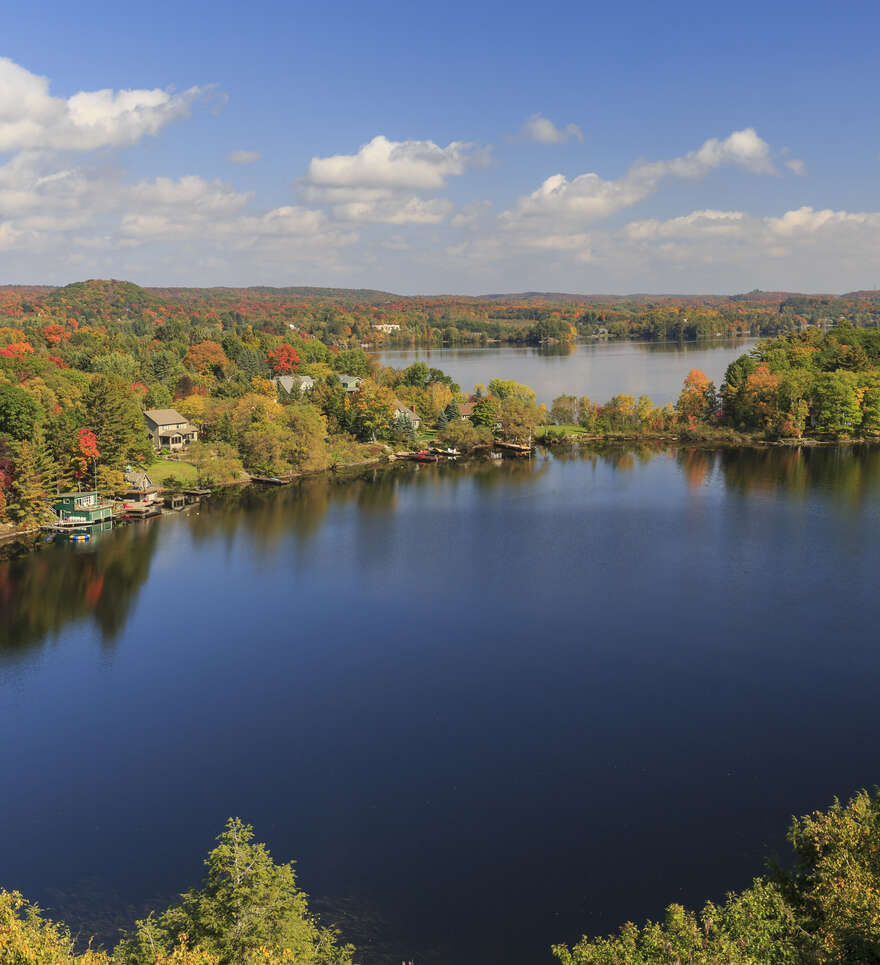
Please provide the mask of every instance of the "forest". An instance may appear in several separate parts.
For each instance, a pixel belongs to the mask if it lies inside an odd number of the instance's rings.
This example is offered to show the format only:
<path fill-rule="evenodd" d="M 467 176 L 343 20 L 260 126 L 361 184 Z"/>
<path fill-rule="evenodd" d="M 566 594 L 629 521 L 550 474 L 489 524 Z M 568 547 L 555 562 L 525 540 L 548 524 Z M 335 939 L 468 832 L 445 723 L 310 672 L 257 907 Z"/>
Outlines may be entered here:
<path fill-rule="evenodd" d="M 861 791 L 845 803 L 835 800 L 829 809 L 793 819 L 787 836 L 794 854 L 786 866 L 774 863 L 744 891 L 729 894 L 719 903 L 708 901 L 699 912 L 669 904 L 663 921 L 623 925 L 616 935 L 598 938 L 586 936 L 572 946 L 561 944 L 552 948 L 560 965 L 832 965 L 868 965 L 880 959 L 880 794 Z M 255 842 L 253 828 L 231 817 L 207 858 L 202 884 L 183 893 L 178 903 L 136 922 L 112 950 L 76 947 L 68 929 L 45 915 L 19 893 L 0 889 L 0 964 L 5 965 L 269 965 L 286 962 L 304 965 L 352 965 L 358 954 L 333 928 L 321 924 L 309 910 L 307 896 L 298 886 L 293 863 L 276 863 L 265 845 Z"/>
<path fill-rule="evenodd" d="M 365 464 L 430 437 L 461 451 L 489 446 L 495 438 L 523 444 L 540 435 L 548 443 L 576 434 L 601 437 L 658 436 L 693 441 L 871 438 L 880 435 L 880 336 L 873 313 L 880 305 L 869 293 L 839 299 L 754 293 L 737 299 L 594 300 L 565 296 L 405 299 L 377 292 L 312 289 L 144 289 L 127 282 L 89 281 L 58 288 L 0 288 L 0 524 L 21 529 L 44 522 L 49 512 L 48 493 L 93 487 L 108 495 L 121 490 L 126 469 L 151 469 L 156 484 L 175 484 L 166 467 L 153 470 L 155 455 L 144 425 L 144 410 L 173 408 L 200 430 L 186 457 L 201 487 L 215 487 L 246 479 L 245 473 L 278 476 Z M 648 398 L 619 395 L 604 403 L 571 395 L 559 396 L 547 411 L 530 388 L 500 377 L 473 387 L 459 387 L 443 372 L 418 361 L 402 371 L 382 366 L 368 352 L 389 335 L 373 326 L 401 326 L 392 337 L 470 337 L 522 333 L 541 339 L 574 338 L 598 328 L 626 335 L 656 333 L 686 337 L 704 332 L 712 331 L 783 330 L 731 365 L 720 388 L 695 369 L 689 374 L 677 403 L 658 408 Z M 287 392 L 272 380 L 287 375 L 308 378 Z"/>

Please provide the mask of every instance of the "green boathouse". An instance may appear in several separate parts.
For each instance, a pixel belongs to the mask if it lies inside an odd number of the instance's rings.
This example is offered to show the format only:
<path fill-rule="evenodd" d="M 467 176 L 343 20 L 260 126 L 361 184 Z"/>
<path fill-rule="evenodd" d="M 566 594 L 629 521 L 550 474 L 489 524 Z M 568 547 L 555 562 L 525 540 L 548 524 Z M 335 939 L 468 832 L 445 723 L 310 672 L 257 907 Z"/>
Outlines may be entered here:
<path fill-rule="evenodd" d="M 100 522 L 111 518 L 112 514 L 111 504 L 101 500 L 97 491 L 63 493 L 57 495 L 53 504 L 53 508 L 60 521 L 74 523 L 90 524 Z"/>

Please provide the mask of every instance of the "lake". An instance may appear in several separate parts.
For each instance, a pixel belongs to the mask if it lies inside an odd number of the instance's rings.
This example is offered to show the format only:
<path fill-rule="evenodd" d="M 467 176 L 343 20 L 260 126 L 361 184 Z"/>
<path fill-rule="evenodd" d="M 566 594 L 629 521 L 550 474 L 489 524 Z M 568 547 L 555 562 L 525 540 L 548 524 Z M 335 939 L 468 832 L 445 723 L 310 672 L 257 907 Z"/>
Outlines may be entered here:
<path fill-rule="evenodd" d="M 0 883 L 38 899 L 79 928 L 112 936 L 119 925 L 198 881 L 203 858 L 229 814 L 243 816 L 279 859 L 297 858 L 298 877 L 321 911 L 367 948 L 361 962 L 547 965 L 550 945 L 661 913 L 672 900 L 697 904 L 748 884 L 770 852 L 783 852 L 788 818 L 877 783 L 880 508 L 880 448 L 845 447 L 795 450 L 584 449 L 525 460 L 397 467 L 351 479 L 315 478 L 285 489 L 249 489 L 186 514 L 117 529 L 88 546 L 54 546 L 0 564 L 0 773 L 4 827 Z"/>
<path fill-rule="evenodd" d="M 656 405 L 677 400 L 685 377 L 692 368 L 701 369 L 719 388 L 729 364 L 756 344 L 754 339 L 714 338 L 688 342 L 642 342 L 593 340 L 561 345 L 531 346 L 510 346 L 388 349 L 376 355 L 383 364 L 402 369 L 418 359 L 450 375 L 467 394 L 478 382 L 486 386 L 493 377 L 508 378 L 526 384 L 535 390 L 538 402 L 550 403 L 562 393 L 588 397 L 601 404 L 618 394 L 648 395 Z"/>

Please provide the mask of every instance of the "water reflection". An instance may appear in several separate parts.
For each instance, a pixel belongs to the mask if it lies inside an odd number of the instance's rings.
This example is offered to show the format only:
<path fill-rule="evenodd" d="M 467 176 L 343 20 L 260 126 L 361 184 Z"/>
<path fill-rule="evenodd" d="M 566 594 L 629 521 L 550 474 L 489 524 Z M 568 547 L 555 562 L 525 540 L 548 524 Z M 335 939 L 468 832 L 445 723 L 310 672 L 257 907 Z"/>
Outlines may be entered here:
<path fill-rule="evenodd" d="M 45 545 L 37 552 L 0 564 L 0 660 L 11 658 L 48 637 L 59 634 L 65 626 L 79 620 L 90 619 L 99 630 L 103 644 L 111 644 L 124 626 L 138 591 L 147 578 L 160 529 L 155 523 L 144 523 L 120 528 L 93 543 L 74 546 L 66 543 Z"/>
<path fill-rule="evenodd" d="M 718 479 L 726 491 L 746 496 L 783 495 L 800 501 L 815 494 L 852 510 L 861 508 L 880 488 L 880 447 L 861 445 L 807 448 L 724 449 L 641 444 L 633 445 L 578 446 L 545 451 L 532 458 L 479 459 L 435 466 L 408 464 L 368 471 L 352 476 L 321 475 L 281 489 L 248 488 L 214 499 L 182 522 L 194 544 L 220 543 L 231 553 L 242 538 L 259 553 L 264 563 L 292 537 L 302 551 L 303 567 L 308 565 L 308 545 L 316 538 L 331 513 L 356 508 L 361 523 L 395 514 L 403 491 L 437 488 L 466 483 L 484 491 L 536 485 L 554 466 L 577 462 L 629 474 L 659 458 L 674 460 L 684 483 L 695 491 Z M 160 543 L 163 521 L 118 528 L 90 545 L 43 545 L 39 551 L 0 563 L 0 660 L 12 659 L 79 620 L 91 620 L 99 630 L 102 642 L 110 645 L 123 628 L 149 572 L 152 557 Z"/>

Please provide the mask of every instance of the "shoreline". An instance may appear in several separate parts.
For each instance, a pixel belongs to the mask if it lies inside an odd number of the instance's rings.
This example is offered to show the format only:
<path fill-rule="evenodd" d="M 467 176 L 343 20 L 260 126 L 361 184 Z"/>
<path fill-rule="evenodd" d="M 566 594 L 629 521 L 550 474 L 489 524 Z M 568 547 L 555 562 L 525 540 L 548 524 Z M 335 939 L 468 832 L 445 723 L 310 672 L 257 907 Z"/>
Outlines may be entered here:
<path fill-rule="evenodd" d="M 584 433 L 547 434 L 535 439 L 535 446 L 543 448 L 551 453 L 556 448 L 653 445 L 671 448 L 717 450 L 749 449 L 756 450 L 829 448 L 847 446 L 872 446 L 880 444 L 880 437 L 823 439 L 812 437 L 773 440 L 754 437 L 728 438 L 685 439 L 674 433 L 644 433 L 601 435 Z M 302 470 L 293 472 L 275 488 L 283 488 L 306 479 L 332 475 L 337 476 L 353 475 L 373 467 L 391 466 L 409 461 L 398 457 L 391 451 L 371 458 L 348 464 L 331 466 L 317 471 Z M 43 544 L 39 537 L 44 529 L 32 526 L 22 529 L 10 529 L 0 533 L 0 552 L 18 541 L 30 545 L 16 556 L 35 551 Z M 214 486 L 204 500 L 212 500 L 232 490 L 252 487 L 266 488 L 253 477 Z M 479 446 L 463 456 L 473 455 L 485 457 L 491 446 Z M 130 524 L 141 520 L 113 517 L 114 524 Z M 173 511 L 168 511 L 168 515 L 179 515 Z M 12 557 L 0 557 L 1 562 Z"/>

